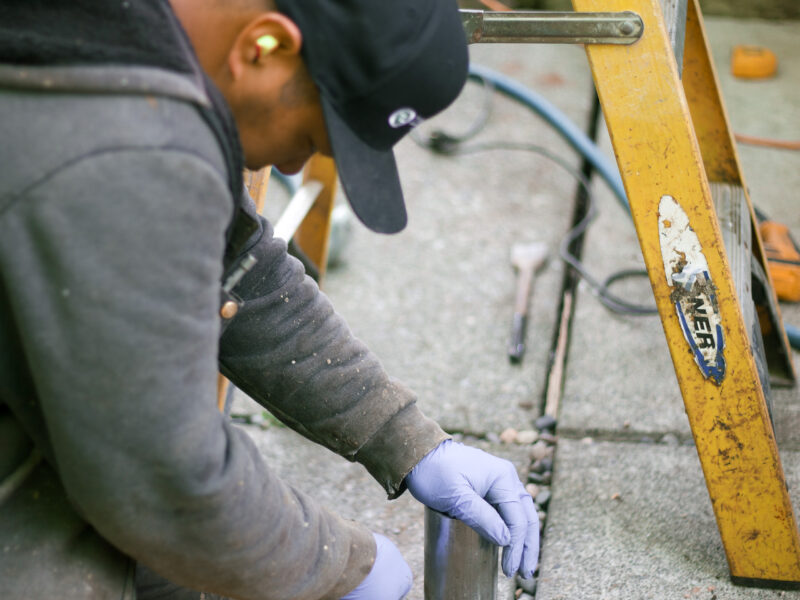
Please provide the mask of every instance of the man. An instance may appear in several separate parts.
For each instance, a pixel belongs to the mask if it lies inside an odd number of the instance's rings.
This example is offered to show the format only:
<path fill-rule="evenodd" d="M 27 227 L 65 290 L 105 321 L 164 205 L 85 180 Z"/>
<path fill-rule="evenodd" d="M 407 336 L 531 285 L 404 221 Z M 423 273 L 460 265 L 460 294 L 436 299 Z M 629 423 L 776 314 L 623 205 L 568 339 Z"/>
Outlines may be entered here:
<path fill-rule="evenodd" d="M 353 337 L 325 298 L 242 196 L 241 168 L 274 164 L 287 171 L 297 171 L 315 149 L 335 155 L 346 193 L 357 215 L 375 231 L 392 232 L 405 226 L 405 214 L 391 146 L 416 123 L 449 105 L 464 84 L 467 58 L 455 5 L 449 1 L 281 0 L 276 7 L 246 1 L 176 0 L 173 5 L 196 49 L 196 55 L 165 0 L 120 1 L 82 0 L 5 0 L 0 10 L 0 389 L 0 596 L 6 600 L 49 598 L 201 598 L 203 593 L 243 599 L 399 599 L 410 588 L 410 571 L 391 542 L 325 510 L 272 475 L 249 438 L 215 410 L 216 369 L 294 429 L 366 468 L 393 498 L 407 489 L 424 504 L 463 520 L 504 549 L 503 571 L 531 576 L 538 554 L 538 522 L 533 505 L 510 463 L 456 443 L 418 410 L 412 393 L 384 372 L 377 359 Z M 220 303 L 239 303 L 238 315 L 222 322 Z M 201 63 L 215 84 L 203 79 Z"/>

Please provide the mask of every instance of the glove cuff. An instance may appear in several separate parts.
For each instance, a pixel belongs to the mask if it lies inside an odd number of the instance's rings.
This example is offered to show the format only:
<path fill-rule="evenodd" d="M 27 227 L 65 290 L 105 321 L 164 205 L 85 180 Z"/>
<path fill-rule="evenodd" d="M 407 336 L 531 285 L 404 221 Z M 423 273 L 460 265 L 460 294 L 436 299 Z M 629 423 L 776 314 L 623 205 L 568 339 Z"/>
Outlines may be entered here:
<path fill-rule="evenodd" d="M 391 500 L 399 496 L 406 490 L 404 478 L 420 460 L 443 441 L 451 437 L 439 427 L 437 423 L 425 416 L 414 404 L 410 404 L 394 415 L 358 452 L 355 457 L 386 490 Z"/>

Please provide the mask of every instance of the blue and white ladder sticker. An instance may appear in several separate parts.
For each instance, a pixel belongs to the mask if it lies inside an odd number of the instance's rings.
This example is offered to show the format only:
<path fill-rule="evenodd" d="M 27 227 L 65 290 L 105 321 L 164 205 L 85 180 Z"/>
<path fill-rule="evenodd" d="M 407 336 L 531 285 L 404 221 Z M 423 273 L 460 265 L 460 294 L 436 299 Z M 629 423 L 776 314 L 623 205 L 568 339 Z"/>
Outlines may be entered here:
<path fill-rule="evenodd" d="M 660 199 L 658 219 L 660 244 L 667 283 L 672 290 L 670 298 L 674 304 L 684 336 L 704 377 L 719 385 L 725 377 L 724 338 L 715 286 L 710 275 L 707 261 L 697 236 L 689 223 L 688 216 L 673 197 L 665 195 Z"/>

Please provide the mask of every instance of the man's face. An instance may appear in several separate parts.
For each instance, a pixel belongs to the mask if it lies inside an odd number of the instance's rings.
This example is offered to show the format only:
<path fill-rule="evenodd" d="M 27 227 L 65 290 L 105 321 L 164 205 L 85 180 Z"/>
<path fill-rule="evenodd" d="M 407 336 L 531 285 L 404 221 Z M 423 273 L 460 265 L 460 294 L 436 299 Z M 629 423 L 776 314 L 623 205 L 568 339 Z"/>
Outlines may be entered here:
<path fill-rule="evenodd" d="M 330 148 L 317 89 L 306 69 L 301 56 L 302 36 L 295 24 L 280 13 L 261 11 L 262 2 L 239 3 L 193 0 L 170 0 L 175 12 L 192 41 L 201 64 L 225 97 L 233 113 L 243 147 L 247 167 L 254 170 L 273 164 L 284 173 L 296 173 L 316 150 L 330 156 Z M 257 40 L 264 35 L 272 36 L 278 45 L 264 53 L 257 52 Z"/>
<path fill-rule="evenodd" d="M 331 151 L 318 93 L 304 67 L 300 65 L 278 90 L 257 89 L 229 99 L 240 135 L 247 167 L 251 169 L 257 169 L 269 164 L 273 165 L 283 173 L 290 174 L 298 172 L 313 153 L 318 152 L 330 156 Z"/>

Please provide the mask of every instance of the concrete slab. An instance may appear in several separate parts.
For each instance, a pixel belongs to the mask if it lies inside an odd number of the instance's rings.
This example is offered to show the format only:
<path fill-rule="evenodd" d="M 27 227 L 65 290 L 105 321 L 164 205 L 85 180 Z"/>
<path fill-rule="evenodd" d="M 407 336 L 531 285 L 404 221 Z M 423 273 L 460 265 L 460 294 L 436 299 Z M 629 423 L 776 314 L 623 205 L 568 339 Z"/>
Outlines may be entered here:
<path fill-rule="evenodd" d="M 345 256 L 346 267 L 330 272 L 324 288 L 354 330 L 384 361 L 388 371 L 417 390 L 421 408 L 452 432 L 497 433 L 512 424 L 522 429 L 537 415 L 546 379 L 546 367 L 555 327 L 563 267 L 554 257 L 536 278 L 531 299 L 527 351 L 521 366 L 510 365 L 506 354 L 515 294 L 515 274 L 509 262 L 510 247 L 516 242 L 545 241 L 553 251 L 567 229 L 571 215 L 575 185 L 572 177 L 541 156 L 519 151 L 492 151 L 454 157 L 436 156 L 405 139 L 396 151 L 410 216 L 409 227 L 398 236 L 379 236 L 355 225 Z M 583 52 L 573 47 L 496 45 L 473 47 L 473 60 L 511 75 L 534 87 L 581 125 L 588 120 L 590 77 Z M 496 94 L 487 128 L 465 145 L 497 140 L 542 144 L 577 166 L 576 154 L 534 114 Z M 456 136 L 465 133 L 485 102 L 483 88 L 471 83 L 456 103 L 441 116 L 420 127 L 422 136 L 438 128 Z"/>
<path fill-rule="evenodd" d="M 612 312 L 600 303 L 587 283 L 581 281 L 576 299 L 559 421 L 559 433 L 569 435 L 607 435 L 626 436 L 632 439 L 657 436 L 670 432 L 682 438 L 691 435 L 659 316 L 630 316 Z M 598 282 L 621 270 L 644 270 L 644 263 L 632 220 L 600 178 L 595 176 L 592 187 L 593 202 L 598 214 L 586 234 L 582 261 L 589 272 Z M 649 280 L 645 277 L 635 277 L 611 286 L 611 291 L 620 297 L 643 306 L 654 306 Z M 607 129 L 604 121 L 599 128 L 597 145 L 615 165 Z"/>
<path fill-rule="evenodd" d="M 283 479 L 296 488 L 314 497 L 318 502 L 346 518 L 361 522 L 372 530 L 387 536 L 398 546 L 414 574 L 414 585 L 406 600 L 422 600 L 424 578 L 424 507 L 408 493 L 391 502 L 386 499 L 386 494 L 360 465 L 351 463 L 281 426 L 274 426 L 264 429 L 252 426 L 244 427 L 254 440 L 270 465 Z M 521 473 L 526 473 L 529 460 L 527 446 L 491 444 L 471 439 L 470 444 L 513 462 Z M 499 571 L 497 600 L 511 600 L 515 587 L 514 580 L 506 578 Z"/>
<path fill-rule="evenodd" d="M 598 435 L 604 432 L 614 432 L 634 439 L 671 432 L 683 437 L 689 435 L 689 428 L 660 320 L 657 316 L 630 316 L 613 313 L 600 303 L 586 283 L 580 282 L 572 324 L 570 347 L 559 419 L 559 433 L 571 435 Z M 599 281 L 622 269 L 644 269 L 644 264 L 631 218 L 621 209 L 605 186 L 595 181 L 594 190 L 598 216 L 588 233 L 584 248 L 583 261 L 589 272 Z M 650 286 L 646 276 L 621 282 L 611 288 L 614 293 L 628 300 L 647 306 L 654 306 Z M 601 146 L 611 152 L 604 127 Z"/>
<path fill-rule="evenodd" d="M 797 593 L 737 587 L 730 583 L 726 561 L 696 453 L 693 448 L 624 443 L 592 442 L 562 439 L 557 448 L 554 486 L 555 494 L 550 506 L 536 600 L 617 599 L 710 600 L 767 599 L 797 597 Z M 800 454 L 785 453 L 787 479 L 792 490 L 800 486 Z"/>

